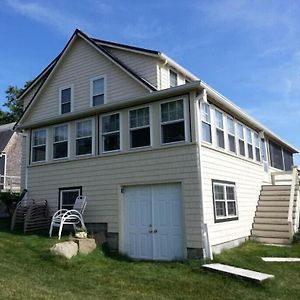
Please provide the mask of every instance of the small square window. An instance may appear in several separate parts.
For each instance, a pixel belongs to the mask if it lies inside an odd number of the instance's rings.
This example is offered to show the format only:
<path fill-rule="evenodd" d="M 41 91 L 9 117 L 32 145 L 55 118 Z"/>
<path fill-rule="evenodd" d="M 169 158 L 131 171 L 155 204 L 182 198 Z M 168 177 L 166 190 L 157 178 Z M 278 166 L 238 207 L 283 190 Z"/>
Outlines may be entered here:
<path fill-rule="evenodd" d="M 92 92 L 91 99 L 92 103 L 91 104 L 92 106 L 96 106 L 103 105 L 105 102 L 105 78 L 103 77 L 99 78 L 98 78 L 91 81 L 91 94 Z"/>
<path fill-rule="evenodd" d="M 171 70 L 170 71 L 169 73 L 170 77 L 170 87 L 174 87 L 178 85 L 177 73 Z"/>

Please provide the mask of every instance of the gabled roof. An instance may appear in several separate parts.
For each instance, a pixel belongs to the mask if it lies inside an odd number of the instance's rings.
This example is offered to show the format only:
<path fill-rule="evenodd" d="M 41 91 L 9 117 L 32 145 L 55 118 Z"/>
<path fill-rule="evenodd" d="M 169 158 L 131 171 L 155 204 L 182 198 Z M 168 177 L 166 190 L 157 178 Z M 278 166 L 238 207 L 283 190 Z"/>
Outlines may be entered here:
<path fill-rule="evenodd" d="M 0 153 L 3 152 L 12 136 L 14 132 L 13 133 L 13 128 L 15 123 L 8 123 L 10 124 L 1 125 L 0 128 Z"/>
<path fill-rule="evenodd" d="M 129 75 L 151 92 L 158 89 L 145 79 L 138 75 L 130 68 L 122 62 L 116 57 L 108 51 L 102 46 L 98 44 L 92 39 L 84 33 L 78 29 L 76 29 L 64 48 L 61 52 L 42 72 L 36 79 L 34 79 L 33 83 L 28 86 L 19 97 L 18 100 L 21 100 L 24 95 L 29 91 L 28 89 L 33 87 L 40 79 L 42 82 L 34 94 L 32 98 L 23 112 L 20 118 L 17 122 L 14 127 L 14 129 L 26 114 L 37 96 L 49 77 L 72 42 L 74 41 L 75 37 L 79 36 L 88 42 L 110 60 L 118 66 Z"/>

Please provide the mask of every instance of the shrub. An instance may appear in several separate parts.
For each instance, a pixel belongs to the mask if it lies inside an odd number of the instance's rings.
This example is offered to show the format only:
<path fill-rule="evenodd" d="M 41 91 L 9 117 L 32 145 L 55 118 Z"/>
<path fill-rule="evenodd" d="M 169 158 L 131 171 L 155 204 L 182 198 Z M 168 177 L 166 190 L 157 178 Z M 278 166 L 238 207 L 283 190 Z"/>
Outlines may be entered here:
<path fill-rule="evenodd" d="M 10 215 L 12 216 L 13 213 L 17 203 L 19 201 L 20 197 L 19 193 L 1 192 L 0 193 L 0 202 L 4 203 L 5 204 Z"/>

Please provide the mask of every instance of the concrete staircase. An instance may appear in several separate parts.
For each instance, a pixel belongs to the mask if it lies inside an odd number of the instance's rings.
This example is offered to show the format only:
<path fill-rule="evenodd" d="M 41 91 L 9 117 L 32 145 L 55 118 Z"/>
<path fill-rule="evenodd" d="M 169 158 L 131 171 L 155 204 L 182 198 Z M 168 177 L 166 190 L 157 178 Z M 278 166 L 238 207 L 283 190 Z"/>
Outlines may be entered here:
<path fill-rule="evenodd" d="M 290 244 L 292 241 L 290 233 L 290 226 L 288 220 L 289 203 L 290 199 L 291 185 L 263 185 L 261 190 L 252 228 L 250 240 L 253 240 L 264 243 L 273 244 Z M 295 187 L 293 215 L 293 221 L 295 221 L 296 213 L 297 197 L 299 186 Z"/>

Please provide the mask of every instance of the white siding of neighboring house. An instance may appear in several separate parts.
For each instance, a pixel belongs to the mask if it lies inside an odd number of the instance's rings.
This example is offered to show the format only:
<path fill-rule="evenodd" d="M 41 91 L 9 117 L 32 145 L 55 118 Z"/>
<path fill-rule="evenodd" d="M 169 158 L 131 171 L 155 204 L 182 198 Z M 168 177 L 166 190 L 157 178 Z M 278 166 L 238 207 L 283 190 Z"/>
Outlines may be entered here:
<path fill-rule="evenodd" d="M 145 79 L 150 82 L 150 83 L 156 87 L 158 86 L 157 83 L 157 58 L 149 56 L 150 55 L 145 55 L 124 50 L 105 47 L 122 62 L 130 68 L 141 77 Z"/>
<path fill-rule="evenodd" d="M 119 197 L 120 186 L 169 182 L 182 182 L 183 204 L 184 211 L 183 215 L 186 237 L 186 246 L 192 248 L 201 248 L 201 209 L 199 195 L 199 188 L 197 153 L 196 144 L 189 144 L 180 146 L 132 153 L 110 155 L 86 159 L 79 159 L 68 162 L 60 162 L 37 166 L 30 166 L 28 172 L 28 187 L 29 193 L 28 197 L 38 199 L 47 199 L 52 213 L 58 208 L 58 189 L 61 187 L 82 186 L 83 194 L 87 196 L 88 203 L 84 216 L 85 222 L 108 223 L 108 232 L 118 233 L 120 224 Z"/>
<path fill-rule="evenodd" d="M 70 85 L 74 85 L 74 112 L 79 112 L 90 108 L 90 80 L 98 76 L 106 75 L 107 85 L 106 89 L 107 93 L 107 102 L 113 102 L 145 94 L 149 92 L 148 90 L 122 70 L 115 64 L 109 60 L 98 51 L 82 39 L 78 37 L 65 54 L 59 64 L 50 77 L 47 82 L 47 88 L 42 88 L 41 92 L 35 100 L 35 104 L 30 111 L 30 123 L 52 118 L 59 116 L 59 89 Z"/>
<path fill-rule="evenodd" d="M 204 222 L 208 224 L 210 242 L 212 246 L 235 240 L 241 238 L 249 236 L 252 225 L 260 190 L 264 180 L 264 175 L 263 166 L 260 164 L 212 149 L 206 146 L 201 146 L 201 164 L 202 172 L 203 194 L 204 218 Z M 212 179 L 233 182 L 236 184 L 236 192 L 238 211 L 238 220 L 216 223 L 214 220 L 214 213 L 212 187 Z"/>

